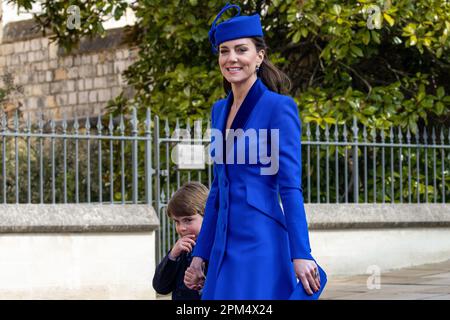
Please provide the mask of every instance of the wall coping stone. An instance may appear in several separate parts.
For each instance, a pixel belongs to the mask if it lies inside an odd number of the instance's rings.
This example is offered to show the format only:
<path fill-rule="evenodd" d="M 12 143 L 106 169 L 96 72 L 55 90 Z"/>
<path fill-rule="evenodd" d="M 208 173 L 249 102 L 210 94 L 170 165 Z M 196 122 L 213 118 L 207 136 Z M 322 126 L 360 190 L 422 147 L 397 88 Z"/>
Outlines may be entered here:
<path fill-rule="evenodd" d="M 349 229 L 386 228 L 412 228 L 435 227 L 450 227 L 450 204 L 436 204 L 432 203 L 422 204 L 392 204 L 388 203 L 382 204 L 340 204 L 305 204 L 305 209 L 307 216 L 309 229 Z"/>
<path fill-rule="evenodd" d="M 125 204 L 127 205 L 116 204 L 112 205 L 108 204 L 0 204 L 0 233 L 76 233 L 99 232 L 150 232 L 159 228 L 159 220 L 155 211 L 152 206 L 137 204 Z"/>
<path fill-rule="evenodd" d="M 128 48 L 133 48 L 133 45 L 126 43 L 125 34 L 130 27 L 125 26 L 106 30 L 106 35 L 103 37 L 97 36 L 91 39 L 88 37 L 82 38 L 79 44 L 78 48 L 74 48 L 70 53 L 70 55 L 80 54 L 114 49 L 123 47 Z M 4 25 L 3 36 L 0 43 L 4 44 L 7 43 L 11 43 L 39 38 L 43 38 L 55 35 L 52 31 L 46 28 L 46 34 L 44 35 L 40 26 L 33 18 L 28 20 L 16 21 Z M 65 52 L 62 47 L 58 47 L 58 56 L 64 56 Z"/>
<path fill-rule="evenodd" d="M 159 220 L 153 207 L 143 204 L 136 205 L 132 204 L 122 205 L 118 204 L 0 204 L 0 233 L 77 233 L 100 232 L 150 232 L 159 228 Z M 309 230 L 358 229 L 399 228 L 421 228 L 450 227 L 450 204 L 341 204 L 305 204 Z"/>
<path fill-rule="evenodd" d="M 29 40 L 43 37 L 43 33 L 42 33 L 40 25 L 33 19 L 29 19 L 27 20 L 15 21 L 7 23 L 3 28 L 3 35 L 1 43 L 3 44 L 6 43 Z M 46 30 L 46 36 L 54 35 L 50 30 Z"/>

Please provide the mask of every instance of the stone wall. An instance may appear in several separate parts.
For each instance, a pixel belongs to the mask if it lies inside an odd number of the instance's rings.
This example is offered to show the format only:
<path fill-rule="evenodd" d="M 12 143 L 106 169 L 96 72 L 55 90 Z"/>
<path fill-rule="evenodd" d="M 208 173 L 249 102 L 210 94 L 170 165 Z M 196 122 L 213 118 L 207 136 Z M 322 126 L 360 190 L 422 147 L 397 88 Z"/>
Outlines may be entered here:
<path fill-rule="evenodd" d="M 17 92 L 12 95 L 5 107 L 9 114 L 19 108 L 23 116 L 29 115 L 33 120 L 42 112 L 46 119 L 52 117 L 56 120 L 61 120 L 65 115 L 68 119 L 72 119 L 76 116 L 81 117 L 98 115 L 103 113 L 108 100 L 115 98 L 124 88 L 127 95 L 132 95 L 132 91 L 125 83 L 122 72 L 137 59 L 137 48 L 130 47 L 123 43 L 124 32 L 123 28 L 108 30 L 107 37 L 81 41 L 79 49 L 66 56 L 56 42 L 51 42 L 48 37 L 43 37 L 32 20 L 8 23 L 4 28 L 2 40 L 0 44 L 0 76 L 10 72 L 14 78 L 15 83 L 23 87 L 23 94 Z"/>
<path fill-rule="evenodd" d="M 152 286 L 152 279 L 156 268 L 155 253 L 155 232 L 159 225 L 157 215 L 153 208 L 147 205 L 41 204 L 0 204 L 0 295 L 1 299 L 156 299 L 156 294 Z"/>
<path fill-rule="evenodd" d="M 380 203 L 374 204 L 365 203 L 355 204 L 305 204 L 310 235 L 310 243 L 313 256 L 329 276 L 336 275 L 346 275 L 365 274 L 373 272 L 374 268 L 382 272 L 389 270 L 431 263 L 437 263 L 450 259 L 450 204 L 423 203 L 419 204 Z"/>

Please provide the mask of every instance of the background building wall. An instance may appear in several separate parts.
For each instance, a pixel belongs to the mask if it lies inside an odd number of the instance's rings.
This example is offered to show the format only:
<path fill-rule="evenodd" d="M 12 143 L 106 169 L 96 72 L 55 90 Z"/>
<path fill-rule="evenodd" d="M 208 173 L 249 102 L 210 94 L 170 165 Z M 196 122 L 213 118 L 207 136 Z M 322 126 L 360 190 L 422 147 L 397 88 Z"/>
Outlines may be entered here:
<path fill-rule="evenodd" d="M 18 108 L 23 117 L 29 115 L 32 119 L 36 117 L 42 112 L 47 120 L 52 117 L 56 120 L 67 118 L 93 116 L 104 113 L 107 102 L 117 96 L 125 88 L 125 95 L 132 94 L 131 89 L 128 88 L 121 73 L 137 59 L 137 50 L 123 43 L 124 29 L 120 28 L 108 30 L 105 38 L 82 41 L 78 50 L 68 55 L 64 54 L 55 42 L 51 42 L 48 37 L 43 37 L 41 32 L 34 29 L 35 23 L 31 20 L 12 22 L 4 26 L 2 42 L 0 46 L 0 75 L 11 74 L 14 78 L 14 83 L 23 87 L 23 93 L 13 93 L 4 107 L 9 114 Z"/>

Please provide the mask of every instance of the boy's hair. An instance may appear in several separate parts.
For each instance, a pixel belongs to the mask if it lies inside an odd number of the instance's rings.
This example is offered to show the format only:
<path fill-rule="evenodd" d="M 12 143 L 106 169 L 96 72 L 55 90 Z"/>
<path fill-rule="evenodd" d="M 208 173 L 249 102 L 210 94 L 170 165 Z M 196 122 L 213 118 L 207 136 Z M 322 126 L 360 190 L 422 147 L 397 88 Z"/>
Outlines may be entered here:
<path fill-rule="evenodd" d="M 167 214 L 171 219 L 172 217 L 191 216 L 197 214 L 204 215 L 205 206 L 209 191 L 207 187 L 200 183 L 196 182 L 189 182 L 180 187 L 174 194 L 170 200 L 167 207 Z"/>

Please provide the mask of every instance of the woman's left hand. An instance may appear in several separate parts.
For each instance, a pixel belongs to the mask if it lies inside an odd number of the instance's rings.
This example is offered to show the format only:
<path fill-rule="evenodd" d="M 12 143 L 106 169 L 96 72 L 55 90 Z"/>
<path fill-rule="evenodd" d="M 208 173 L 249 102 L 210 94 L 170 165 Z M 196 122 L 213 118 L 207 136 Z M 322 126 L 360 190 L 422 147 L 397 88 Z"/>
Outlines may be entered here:
<path fill-rule="evenodd" d="M 293 259 L 294 266 L 294 270 L 297 277 L 302 283 L 305 290 L 310 296 L 315 292 L 319 291 L 320 287 L 320 277 L 317 265 L 314 260 L 300 259 Z"/>

